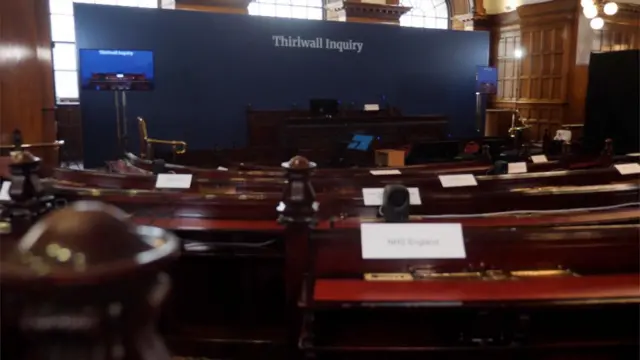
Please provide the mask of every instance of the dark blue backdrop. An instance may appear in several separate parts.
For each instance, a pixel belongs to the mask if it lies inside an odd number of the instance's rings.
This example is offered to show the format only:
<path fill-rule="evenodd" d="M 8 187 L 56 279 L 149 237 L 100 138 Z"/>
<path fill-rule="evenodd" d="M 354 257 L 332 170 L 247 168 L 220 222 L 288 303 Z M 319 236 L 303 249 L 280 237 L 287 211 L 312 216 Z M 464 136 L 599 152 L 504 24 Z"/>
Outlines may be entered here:
<path fill-rule="evenodd" d="M 286 109 L 295 104 L 306 109 L 309 98 L 335 98 L 360 107 L 366 103 L 379 103 L 382 96 L 406 114 L 446 114 L 449 118 L 451 136 L 469 136 L 475 134 L 475 117 L 476 65 L 487 65 L 489 54 L 489 33 L 406 28 L 397 26 L 302 20 L 170 10 L 144 9 L 81 4 L 74 4 L 77 48 L 140 50 L 154 50 L 156 87 L 153 92 L 132 92 L 127 95 L 128 104 L 129 132 L 137 137 L 135 115 L 147 118 L 151 136 L 157 138 L 184 139 L 191 149 L 220 147 L 243 146 L 246 141 L 245 109 L 249 103 L 256 109 Z M 100 166 L 103 161 L 114 158 L 116 137 L 114 97 L 112 93 L 81 91 L 80 96 L 83 124 L 85 167 Z M 364 43 L 361 53 L 323 49 L 274 47 L 273 35 L 282 35 L 312 39 L 318 37 L 341 41 L 351 40 Z"/>

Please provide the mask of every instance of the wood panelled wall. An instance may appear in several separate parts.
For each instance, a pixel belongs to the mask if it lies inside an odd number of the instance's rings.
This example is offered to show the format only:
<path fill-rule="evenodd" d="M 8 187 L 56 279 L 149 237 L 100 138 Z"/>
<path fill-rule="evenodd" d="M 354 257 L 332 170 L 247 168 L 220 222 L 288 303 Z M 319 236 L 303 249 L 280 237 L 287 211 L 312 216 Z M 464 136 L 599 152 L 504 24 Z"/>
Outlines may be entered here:
<path fill-rule="evenodd" d="M 55 105 L 53 79 L 49 9 L 47 0 L 1 0 L 0 5 L 0 143 L 4 144 L 11 143 L 11 134 L 14 129 L 21 129 L 25 142 L 49 142 L 55 140 L 56 135 L 54 109 Z"/>
<path fill-rule="evenodd" d="M 618 14 L 606 18 L 606 24 L 602 31 L 596 31 L 590 28 L 577 0 L 555 0 L 550 2 L 521 6 L 516 11 L 492 16 L 492 38 L 491 63 L 498 68 L 498 94 L 490 101 L 490 107 L 516 109 L 532 128 L 532 138 L 540 140 L 547 129 L 552 134 L 564 123 L 584 123 L 584 104 L 588 79 L 588 56 L 591 51 L 611 51 L 640 48 L 640 13 L 635 6 L 622 5 Z M 518 60 L 515 55 L 515 49 L 521 49 L 523 56 Z M 587 63 L 580 59 L 586 57 Z"/>

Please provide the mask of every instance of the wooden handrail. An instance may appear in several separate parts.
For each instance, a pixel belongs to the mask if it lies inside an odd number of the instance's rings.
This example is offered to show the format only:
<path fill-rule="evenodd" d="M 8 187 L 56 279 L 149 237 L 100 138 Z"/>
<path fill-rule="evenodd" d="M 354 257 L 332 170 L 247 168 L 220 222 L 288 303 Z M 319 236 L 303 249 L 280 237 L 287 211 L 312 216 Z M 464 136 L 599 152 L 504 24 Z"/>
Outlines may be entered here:
<path fill-rule="evenodd" d="M 21 150 L 22 149 L 27 149 L 50 148 L 57 148 L 64 145 L 66 141 L 62 140 L 55 140 L 57 141 L 46 143 L 42 143 L 24 144 L 20 145 Z M 16 146 L 14 145 L 0 145 L 0 150 L 8 150 L 16 148 Z"/>

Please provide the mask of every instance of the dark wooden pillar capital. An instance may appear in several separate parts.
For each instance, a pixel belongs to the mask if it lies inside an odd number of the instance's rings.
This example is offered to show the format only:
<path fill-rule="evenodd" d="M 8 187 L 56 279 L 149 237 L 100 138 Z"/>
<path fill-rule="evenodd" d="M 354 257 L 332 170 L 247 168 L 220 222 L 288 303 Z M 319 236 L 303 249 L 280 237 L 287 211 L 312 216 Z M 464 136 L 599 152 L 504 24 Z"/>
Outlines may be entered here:
<path fill-rule="evenodd" d="M 474 31 L 491 31 L 491 22 L 489 17 L 483 13 L 473 12 L 471 13 L 454 16 L 454 20 L 459 24 L 461 24 L 461 28 L 457 30 Z"/>
<path fill-rule="evenodd" d="M 410 11 L 411 7 L 400 6 L 397 0 L 387 0 L 384 4 L 364 2 L 360 0 L 344 0 L 329 2 L 326 6 L 328 11 L 327 16 L 328 20 L 332 20 L 352 22 L 375 23 L 393 24 L 398 26 L 400 17 Z"/>

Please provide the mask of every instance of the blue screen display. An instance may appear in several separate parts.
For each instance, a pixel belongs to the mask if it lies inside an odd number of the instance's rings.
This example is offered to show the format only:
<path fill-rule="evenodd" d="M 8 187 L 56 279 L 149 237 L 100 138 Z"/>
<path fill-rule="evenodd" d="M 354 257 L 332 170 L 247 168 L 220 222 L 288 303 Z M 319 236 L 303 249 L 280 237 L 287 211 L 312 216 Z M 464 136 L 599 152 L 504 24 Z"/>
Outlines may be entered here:
<path fill-rule="evenodd" d="M 350 149 L 354 150 L 367 151 L 373 139 L 373 136 L 369 135 L 365 135 L 355 134 L 352 139 L 347 148 Z"/>
<path fill-rule="evenodd" d="M 155 85 L 154 80 L 154 69 L 153 52 L 141 50 L 112 50 L 90 49 L 79 49 L 79 65 L 80 87 L 84 90 L 113 91 L 152 91 Z"/>
<path fill-rule="evenodd" d="M 477 81 L 477 92 L 484 94 L 497 94 L 497 87 L 498 75 L 496 67 L 478 66 L 477 67 L 476 77 Z"/>

